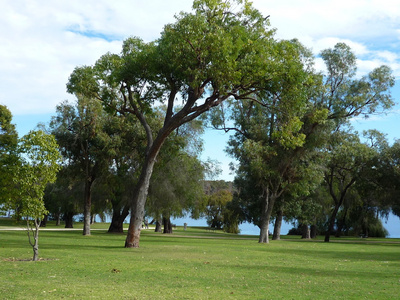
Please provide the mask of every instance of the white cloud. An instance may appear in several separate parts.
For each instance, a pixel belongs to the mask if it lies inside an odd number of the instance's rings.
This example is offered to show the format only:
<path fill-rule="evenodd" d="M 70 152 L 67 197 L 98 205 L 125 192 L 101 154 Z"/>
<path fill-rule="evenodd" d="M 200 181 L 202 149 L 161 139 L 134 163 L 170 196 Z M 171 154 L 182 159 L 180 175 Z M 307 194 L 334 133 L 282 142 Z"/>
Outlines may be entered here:
<path fill-rule="evenodd" d="M 24 114 L 53 112 L 56 104 L 63 100 L 72 96 L 66 94 L 65 87 L 69 75 L 76 65 L 92 64 L 105 52 L 119 52 L 122 40 L 129 36 L 138 36 L 147 41 L 156 39 L 166 23 L 174 22 L 174 15 L 180 11 L 189 11 L 193 0 L 176 0 L 172 1 L 158 0 L 145 1 L 133 0 L 85 0 L 63 0 L 57 1 L 47 0 L 15 1 L 3 1 L 0 16 L 0 102 L 8 106 L 14 114 Z M 384 63 L 390 65 L 395 71 L 396 76 L 400 76 L 399 48 L 400 40 L 400 6 L 389 0 L 306 0 L 302 1 L 294 0 L 277 1 L 269 0 L 254 0 L 254 6 L 262 11 L 264 15 L 269 15 L 273 27 L 277 27 L 277 38 L 297 38 L 316 53 L 341 41 L 350 45 L 359 58 L 359 73 L 365 73 Z M 77 34 L 79 32 L 108 37 L 104 39 Z M 317 58 L 316 63 L 318 69 L 323 69 L 322 60 Z"/>

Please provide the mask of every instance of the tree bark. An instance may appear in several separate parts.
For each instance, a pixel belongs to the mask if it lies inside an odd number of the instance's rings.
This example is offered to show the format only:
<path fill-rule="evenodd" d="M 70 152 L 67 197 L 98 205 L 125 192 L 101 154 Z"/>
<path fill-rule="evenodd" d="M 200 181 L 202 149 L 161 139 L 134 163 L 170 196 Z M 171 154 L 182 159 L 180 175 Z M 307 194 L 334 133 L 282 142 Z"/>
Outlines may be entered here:
<path fill-rule="evenodd" d="M 68 213 L 64 213 L 65 224 L 65 228 L 73 228 L 73 219 L 74 213 L 70 212 L 66 212 Z"/>
<path fill-rule="evenodd" d="M 141 227 L 143 221 L 144 215 L 144 209 L 147 197 L 150 180 L 153 170 L 155 162 L 156 157 L 158 153 L 159 148 L 153 155 L 148 155 L 144 163 L 141 174 L 134 193 L 131 209 L 131 215 L 129 227 L 125 243 L 125 248 L 138 248 L 139 246 Z"/>
<path fill-rule="evenodd" d="M 33 250 L 34 254 L 33 257 L 33 261 L 38 261 L 39 259 L 39 244 L 38 240 L 39 232 L 39 224 L 35 222 L 35 226 L 34 241 Z"/>
<path fill-rule="evenodd" d="M 38 240 L 40 225 L 41 221 L 36 219 L 33 221 L 35 227 L 31 226 L 28 219 L 27 220 L 27 230 L 29 242 L 33 249 L 33 256 L 32 260 L 34 261 L 38 261 L 39 259 L 39 245 Z M 32 243 L 31 237 L 31 233 L 33 236 L 33 241 Z"/>
<path fill-rule="evenodd" d="M 333 230 L 336 218 L 339 208 L 342 205 L 338 203 L 335 206 L 335 207 L 330 218 L 328 228 L 325 237 L 324 241 L 327 242 L 331 241 L 330 240 L 330 236 Z"/>
<path fill-rule="evenodd" d="M 309 224 L 303 224 L 301 225 L 302 233 L 302 239 L 310 239 L 311 237 L 310 233 L 310 229 L 308 225 Z"/>
<path fill-rule="evenodd" d="M 126 218 L 129 214 L 129 210 L 128 206 L 125 206 L 122 211 L 122 212 L 118 209 L 113 209 L 113 214 L 112 218 L 108 231 L 108 233 L 123 233 L 123 223 Z"/>
<path fill-rule="evenodd" d="M 61 222 L 61 218 L 60 213 L 57 213 L 56 218 L 56 226 L 60 226 Z"/>
<path fill-rule="evenodd" d="M 279 210 L 275 219 L 274 229 L 273 236 L 272 240 L 280 240 L 281 231 L 281 227 L 283 218 L 283 211 L 281 210 Z"/>
<path fill-rule="evenodd" d="M 269 189 L 265 189 L 265 200 L 263 203 L 262 211 L 261 216 L 261 223 L 260 230 L 259 243 L 269 243 L 269 227 L 270 219 L 275 201 L 276 197 L 276 195 L 270 195 L 270 193 Z"/>
<path fill-rule="evenodd" d="M 317 226 L 315 225 L 311 225 L 310 230 L 310 236 L 312 239 L 316 238 L 317 234 Z"/>
<path fill-rule="evenodd" d="M 84 200 L 84 222 L 83 235 L 90 235 L 91 213 L 91 190 L 93 182 L 90 178 L 87 178 L 85 183 Z"/>
<path fill-rule="evenodd" d="M 161 224 L 157 219 L 156 223 L 155 232 L 162 232 L 162 228 Z"/>
<path fill-rule="evenodd" d="M 163 233 L 166 234 L 170 234 L 174 233 L 172 231 L 172 225 L 169 217 L 163 217 L 164 230 Z"/>

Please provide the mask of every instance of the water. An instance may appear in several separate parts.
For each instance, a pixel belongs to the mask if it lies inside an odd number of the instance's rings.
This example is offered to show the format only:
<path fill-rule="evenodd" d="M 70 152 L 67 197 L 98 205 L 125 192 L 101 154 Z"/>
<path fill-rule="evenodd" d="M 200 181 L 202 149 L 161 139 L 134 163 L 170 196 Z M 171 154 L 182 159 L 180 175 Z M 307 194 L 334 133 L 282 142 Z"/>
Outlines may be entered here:
<path fill-rule="evenodd" d="M 400 238 L 400 218 L 390 213 L 387 220 L 382 220 L 383 226 L 387 229 L 389 233 L 388 238 Z M 184 218 L 177 218 L 171 221 L 173 223 L 177 225 L 183 226 L 184 223 L 186 223 L 190 226 L 208 226 L 205 218 L 196 220 L 195 220 L 188 217 Z M 250 223 L 245 222 L 239 226 L 240 234 L 245 235 L 259 235 L 260 229 L 256 226 Z M 293 225 L 283 221 L 281 229 L 281 235 L 286 235 L 291 228 L 293 228 Z M 270 232 L 272 233 L 274 228 L 272 224 L 270 226 Z"/>
<path fill-rule="evenodd" d="M 190 226 L 204 226 L 204 227 L 208 226 L 205 218 L 200 219 L 196 220 L 187 217 L 185 218 L 178 218 L 171 220 L 171 222 L 179 226 L 183 226 L 184 223 L 187 223 L 189 227 Z M 240 233 L 242 235 L 259 235 L 260 231 L 259 227 L 253 224 L 245 222 L 239 225 Z M 283 222 L 282 225 L 281 230 L 281 234 L 285 236 L 288 232 L 293 226 L 289 223 Z M 273 232 L 274 228 L 273 225 L 270 225 L 270 232 Z"/>

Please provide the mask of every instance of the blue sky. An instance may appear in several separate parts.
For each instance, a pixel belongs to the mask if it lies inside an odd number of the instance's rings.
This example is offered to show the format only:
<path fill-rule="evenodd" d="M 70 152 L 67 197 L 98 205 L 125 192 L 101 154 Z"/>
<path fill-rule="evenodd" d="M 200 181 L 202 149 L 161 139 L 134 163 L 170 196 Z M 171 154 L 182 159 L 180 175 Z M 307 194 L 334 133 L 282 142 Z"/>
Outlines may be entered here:
<path fill-rule="evenodd" d="M 138 36 L 148 41 L 158 38 L 163 26 L 174 21 L 174 14 L 191 9 L 192 0 L 151 0 L 147 1 L 133 0 L 59 0 L 15 0 L 3 1 L 0 13 L 0 93 L 0 104 L 6 105 L 11 111 L 20 134 L 24 134 L 35 127 L 38 122 L 48 122 L 55 111 L 55 106 L 63 100 L 74 100 L 73 96 L 66 93 L 65 85 L 72 70 L 77 66 L 93 64 L 105 52 L 119 53 L 123 39 L 132 36 Z M 296 38 L 316 54 L 322 50 L 333 46 L 338 42 L 344 42 L 351 46 L 358 58 L 358 76 L 364 75 L 383 64 L 390 66 L 396 78 L 397 86 L 391 91 L 397 103 L 400 98 L 400 4 L 393 0 L 287 0 L 283 1 L 269 0 L 254 0 L 253 3 L 265 16 L 269 15 L 272 27 L 277 29 L 276 37 L 282 39 Z M 366 120 L 355 119 L 352 124 L 359 130 L 375 128 L 387 134 L 390 142 L 400 137 L 400 106 L 396 105 L 392 111 L 386 115 L 374 116 Z M 230 158 L 226 157 L 224 151 L 227 136 L 220 133 L 207 132 L 205 136 L 205 150 L 203 157 L 220 160 L 223 171 L 222 178 L 228 180 L 234 177 L 228 173 Z M 321 59 L 316 58 L 316 69 L 324 70 Z"/>

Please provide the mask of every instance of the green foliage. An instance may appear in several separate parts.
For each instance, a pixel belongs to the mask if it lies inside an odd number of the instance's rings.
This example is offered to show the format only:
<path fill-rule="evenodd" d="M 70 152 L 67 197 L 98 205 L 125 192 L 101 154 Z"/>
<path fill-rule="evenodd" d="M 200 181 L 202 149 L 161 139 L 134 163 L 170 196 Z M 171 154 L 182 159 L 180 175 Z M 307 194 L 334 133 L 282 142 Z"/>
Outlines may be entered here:
<path fill-rule="evenodd" d="M 9 201 L 15 197 L 14 191 L 16 191 L 13 180 L 13 174 L 15 174 L 14 166 L 18 164 L 18 157 L 17 150 L 18 136 L 15 127 L 15 125 L 11 123 L 12 119 L 12 115 L 6 106 L 0 105 L 0 205 L 5 203 Z"/>
<path fill-rule="evenodd" d="M 238 213 L 232 203 L 233 198 L 232 189 L 228 183 L 222 182 L 209 182 L 208 184 L 211 189 L 208 192 L 206 208 L 205 212 L 207 223 L 211 228 L 220 229 L 222 228 L 225 232 L 230 233 L 238 234 L 240 232 L 239 227 L 240 222 Z"/>
<path fill-rule="evenodd" d="M 20 156 L 20 164 L 17 168 L 16 176 L 14 179 L 19 191 L 19 197 L 21 201 L 21 207 L 16 211 L 22 216 L 28 219 L 41 220 L 47 212 L 43 201 L 44 191 L 47 185 L 55 181 L 57 173 L 60 167 L 59 163 L 61 158 L 60 154 L 58 150 L 58 145 L 54 137 L 41 131 L 31 131 L 20 140 L 19 150 Z"/>

